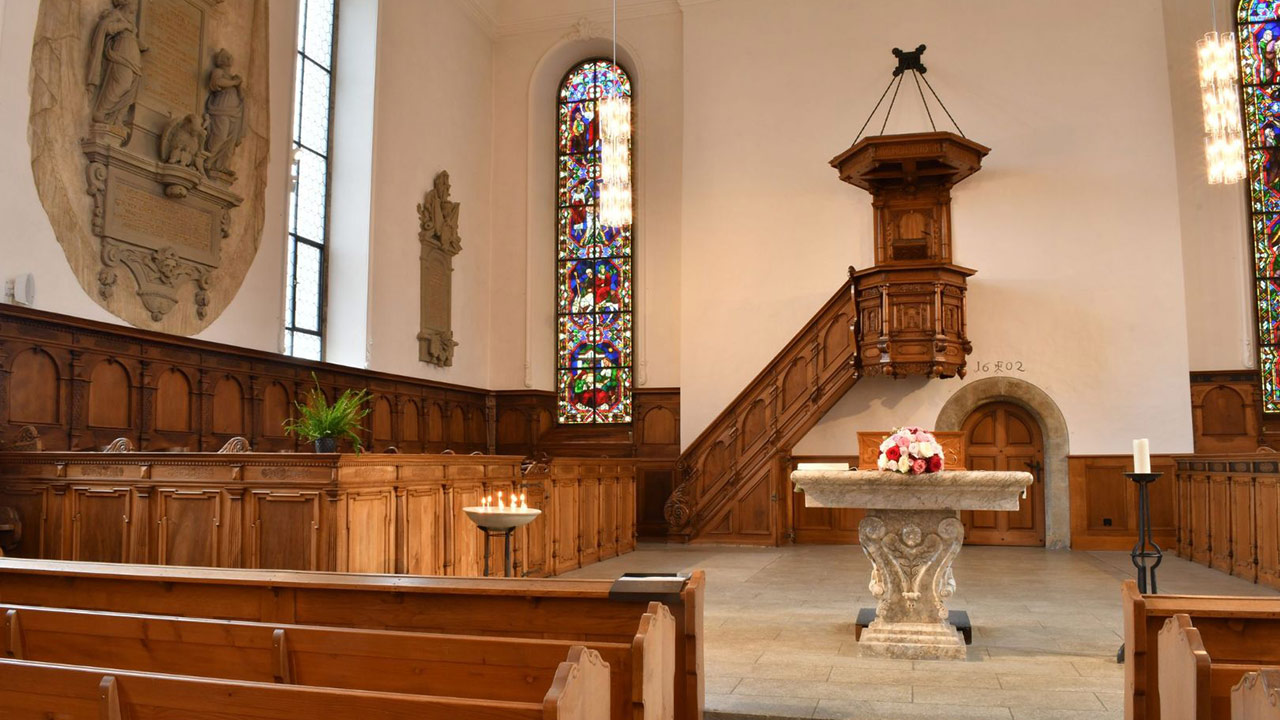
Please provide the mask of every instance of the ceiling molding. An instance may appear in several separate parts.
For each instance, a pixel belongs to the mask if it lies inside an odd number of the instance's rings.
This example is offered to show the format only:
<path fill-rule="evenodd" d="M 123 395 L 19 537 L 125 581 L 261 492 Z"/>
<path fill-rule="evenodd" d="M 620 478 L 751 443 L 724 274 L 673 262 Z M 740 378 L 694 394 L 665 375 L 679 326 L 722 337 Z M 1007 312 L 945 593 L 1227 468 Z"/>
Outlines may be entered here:
<path fill-rule="evenodd" d="M 585 12 L 572 12 L 536 17 L 514 22 L 495 22 L 496 30 L 496 37 L 507 37 L 531 33 L 549 31 L 569 31 L 584 22 L 591 27 L 610 27 L 612 22 L 612 8 L 604 7 L 599 9 Z M 618 11 L 618 20 L 625 20 L 681 13 L 686 0 L 643 0 L 639 2 L 620 4 Z M 469 4 L 478 2 L 478 0 L 462 0 Z"/>
<path fill-rule="evenodd" d="M 483 0 L 454 0 L 487 36 L 492 39 L 498 36 L 498 23 L 496 18 Z"/>

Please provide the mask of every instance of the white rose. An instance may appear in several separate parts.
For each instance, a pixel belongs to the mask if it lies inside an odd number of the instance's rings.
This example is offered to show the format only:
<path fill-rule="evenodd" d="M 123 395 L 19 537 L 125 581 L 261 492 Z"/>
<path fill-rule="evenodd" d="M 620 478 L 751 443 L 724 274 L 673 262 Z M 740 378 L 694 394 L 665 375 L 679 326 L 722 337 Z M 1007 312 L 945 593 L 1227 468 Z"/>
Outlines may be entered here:
<path fill-rule="evenodd" d="M 878 459 L 877 463 L 878 469 L 882 471 L 886 469 L 888 463 L 887 458 L 882 454 Z"/>
<path fill-rule="evenodd" d="M 914 456 L 919 456 L 920 454 L 922 444 L 917 442 L 913 442 L 908 445 L 908 454 Z"/>
<path fill-rule="evenodd" d="M 908 457 L 904 456 L 899 459 L 898 464 L 897 462 L 898 471 L 904 473 L 908 472 L 911 466 L 911 462 Z"/>
<path fill-rule="evenodd" d="M 934 444 L 926 442 L 919 445 L 919 455 L 923 458 L 927 459 L 931 457 L 935 454 Z"/>
<path fill-rule="evenodd" d="M 890 447 L 895 444 L 892 438 L 885 438 L 885 440 L 880 444 L 879 449 L 882 452 L 886 450 Z"/>

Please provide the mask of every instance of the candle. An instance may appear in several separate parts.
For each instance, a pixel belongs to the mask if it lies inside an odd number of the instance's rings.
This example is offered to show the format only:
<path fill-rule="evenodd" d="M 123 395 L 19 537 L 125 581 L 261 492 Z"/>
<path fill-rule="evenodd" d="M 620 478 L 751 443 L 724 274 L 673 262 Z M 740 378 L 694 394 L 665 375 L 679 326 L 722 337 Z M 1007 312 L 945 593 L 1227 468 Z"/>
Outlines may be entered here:
<path fill-rule="evenodd" d="M 1133 439 L 1134 473 L 1151 473 L 1149 443 L 1149 439 Z"/>
<path fill-rule="evenodd" d="M 526 493 L 522 491 L 520 494 L 520 505 L 522 509 L 527 509 Z"/>

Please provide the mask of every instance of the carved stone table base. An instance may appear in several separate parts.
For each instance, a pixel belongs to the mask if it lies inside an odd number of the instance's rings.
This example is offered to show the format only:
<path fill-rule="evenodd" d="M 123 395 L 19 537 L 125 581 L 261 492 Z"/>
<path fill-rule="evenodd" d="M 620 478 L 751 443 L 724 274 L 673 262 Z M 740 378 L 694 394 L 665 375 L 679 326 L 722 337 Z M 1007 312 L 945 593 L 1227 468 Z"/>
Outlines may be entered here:
<path fill-rule="evenodd" d="M 876 619 L 861 634 L 859 644 L 865 654 L 907 659 L 963 659 L 967 654 L 962 634 L 949 622 L 945 599 L 955 591 L 951 565 L 963 542 L 963 527 L 955 510 L 870 510 L 859 526 L 861 545 L 873 566 L 870 588 L 878 603 Z"/>

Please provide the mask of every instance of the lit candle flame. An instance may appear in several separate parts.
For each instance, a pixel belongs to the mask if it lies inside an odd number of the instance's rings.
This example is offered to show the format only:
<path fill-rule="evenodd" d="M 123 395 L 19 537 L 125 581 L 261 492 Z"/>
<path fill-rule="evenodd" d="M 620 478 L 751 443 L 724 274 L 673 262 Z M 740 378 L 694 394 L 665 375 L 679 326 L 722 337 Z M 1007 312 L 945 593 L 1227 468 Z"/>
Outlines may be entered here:
<path fill-rule="evenodd" d="M 522 509 L 528 509 L 526 497 L 526 493 L 522 491 L 520 494 L 520 505 Z"/>

